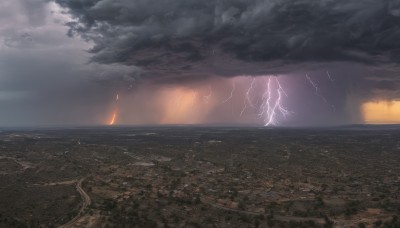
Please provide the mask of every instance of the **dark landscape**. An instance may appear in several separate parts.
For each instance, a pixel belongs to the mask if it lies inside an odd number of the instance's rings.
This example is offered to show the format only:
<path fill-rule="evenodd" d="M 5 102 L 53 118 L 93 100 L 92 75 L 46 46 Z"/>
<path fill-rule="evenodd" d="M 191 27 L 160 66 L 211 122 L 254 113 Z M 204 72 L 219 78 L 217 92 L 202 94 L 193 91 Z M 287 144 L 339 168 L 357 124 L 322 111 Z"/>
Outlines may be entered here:
<path fill-rule="evenodd" d="M 400 129 L 398 125 L 386 126 L 371 126 L 355 125 L 347 127 L 307 129 L 208 127 L 104 127 L 57 129 L 2 129 L 0 133 L 0 227 L 400 227 Z"/>
<path fill-rule="evenodd" d="M 204 228 L 295 228 L 299 227 L 336 228 L 400 228 L 400 0 L 0 0 L 0 228 Z"/>

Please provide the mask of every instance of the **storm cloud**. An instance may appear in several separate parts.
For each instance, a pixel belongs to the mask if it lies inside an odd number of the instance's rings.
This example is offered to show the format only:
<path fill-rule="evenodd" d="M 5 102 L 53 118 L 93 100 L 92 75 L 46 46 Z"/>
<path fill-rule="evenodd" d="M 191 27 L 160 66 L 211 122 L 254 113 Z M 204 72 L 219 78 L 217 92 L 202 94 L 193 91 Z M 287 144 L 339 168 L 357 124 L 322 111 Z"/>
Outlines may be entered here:
<path fill-rule="evenodd" d="M 291 126 L 332 125 L 363 122 L 362 105 L 367 102 L 400 100 L 400 0 L 236 0 L 17 0 L 0 2 L 0 126 L 55 124 L 69 125 L 104 124 L 115 114 L 119 124 L 140 124 L 191 123 L 263 124 L 257 109 L 246 108 L 245 97 L 255 76 L 257 91 L 253 91 L 253 102 L 260 103 L 267 78 L 273 75 L 278 76 L 288 96 L 282 97 L 284 104 L 294 114 L 278 124 Z M 306 74 L 311 78 L 315 85 L 307 81 Z M 222 102 L 231 97 L 230 102 Z"/>
<path fill-rule="evenodd" d="M 213 0 L 207 1 L 183 0 L 55 0 L 73 16 L 75 20 L 68 23 L 70 27 L 69 35 L 77 34 L 96 44 L 90 51 L 93 55 L 92 60 L 101 63 L 121 63 L 142 67 L 151 75 L 161 75 L 166 77 L 174 75 L 215 75 L 262 74 L 288 72 L 300 69 L 316 68 L 327 62 L 355 62 L 377 67 L 400 63 L 400 0 L 301 0 L 297 1 L 287 0 Z"/>
<path fill-rule="evenodd" d="M 123 66 L 116 64 L 87 64 L 91 55 L 85 51 L 92 45 L 78 38 L 72 39 L 66 35 L 67 31 L 65 24 L 70 18 L 62 14 L 56 4 L 48 1 L 35 0 L 0 1 L 0 126 L 16 126 L 58 124 L 66 125 L 73 124 L 92 124 L 103 122 L 108 116 L 107 110 L 108 102 L 114 99 L 115 91 L 122 86 L 126 88 L 135 83 L 139 74 L 139 70 L 132 66 Z"/>

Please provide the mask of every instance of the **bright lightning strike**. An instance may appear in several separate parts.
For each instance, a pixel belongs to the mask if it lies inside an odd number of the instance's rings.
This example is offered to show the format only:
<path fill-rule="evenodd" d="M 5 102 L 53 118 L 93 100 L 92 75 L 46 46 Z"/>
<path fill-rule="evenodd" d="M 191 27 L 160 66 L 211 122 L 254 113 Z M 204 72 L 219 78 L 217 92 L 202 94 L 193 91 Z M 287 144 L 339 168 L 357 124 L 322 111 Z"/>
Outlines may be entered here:
<path fill-rule="evenodd" d="M 259 116 L 261 117 L 265 115 L 270 116 L 270 112 L 271 106 L 270 108 L 271 92 L 271 81 L 269 76 L 268 79 L 265 79 L 266 87 L 266 89 L 262 96 L 262 101 L 263 101 L 261 105 L 260 110 Z"/>
<path fill-rule="evenodd" d="M 113 112 L 112 117 L 108 123 L 108 125 L 114 125 L 116 121 L 117 116 L 117 112 L 118 108 L 117 107 L 116 111 Z M 119 94 L 117 93 L 115 97 L 115 102 L 118 103 L 119 99 Z"/>
<path fill-rule="evenodd" d="M 274 113 L 272 109 L 271 102 L 272 97 L 271 96 L 271 79 L 269 76 L 267 84 L 267 91 L 264 93 L 263 98 L 265 101 L 263 106 L 262 104 L 262 111 L 261 115 L 265 115 L 266 113 L 265 122 L 266 120 L 265 126 L 269 126 L 274 124 Z"/>
<path fill-rule="evenodd" d="M 116 112 L 114 112 L 112 117 L 109 123 L 109 125 L 114 125 L 116 118 L 117 115 Z"/>
<path fill-rule="evenodd" d="M 275 104 L 270 111 L 268 117 L 268 122 L 264 125 L 267 126 L 276 125 L 276 119 L 275 117 L 277 113 L 277 111 L 276 111 L 280 104 L 281 100 L 281 94 L 280 90 L 277 90 L 278 96 L 278 97 L 275 102 Z"/>
<path fill-rule="evenodd" d="M 285 118 L 291 114 L 291 112 L 284 107 L 281 102 L 281 93 L 283 93 L 287 98 L 288 96 L 287 94 L 281 85 L 277 77 L 276 78 L 275 77 L 276 81 L 276 82 L 278 86 L 278 102 L 277 102 L 280 113 L 282 113 L 282 114 L 284 117 Z"/>
<path fill-rule="evenodd" d="M 276 82 L 279 88 L 277 89 L 280 90 L 287 98 L 288 96 L 288 95 L 281 85 L 281 84 L 277 77 L 275 78 L 276 80 Z"/>
<path fill-rule="evenodd" d="M 282 102 L 282 93 L 287 97 L 288 96 L 282 86 L 277 77 L 275 77 L 274 84 L 277 88 L 273 88 L 273 82 L 272 77 L 268 77 L 265 81 L 266 85 L 265 90 L 262 96 L 262 103 L 260 109 L 259 116 L 264 118 L 265 126 L 273 126 L 278 124 L 278 120 L 277 118 L 279 114 L 285 118 L 292 113 L 285 108 Z"/>

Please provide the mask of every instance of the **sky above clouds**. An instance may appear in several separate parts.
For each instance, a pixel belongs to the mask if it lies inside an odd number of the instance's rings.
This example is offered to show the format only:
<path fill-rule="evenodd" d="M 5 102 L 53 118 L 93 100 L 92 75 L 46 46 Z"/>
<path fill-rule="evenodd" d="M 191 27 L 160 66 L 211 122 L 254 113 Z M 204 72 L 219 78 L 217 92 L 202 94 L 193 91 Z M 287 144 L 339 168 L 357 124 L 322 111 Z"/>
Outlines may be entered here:
<path fill-rule="evenodd" d="M 185 0 L 7 0 L 0 2 L 0 126 L 75 125 L 95 125 L 108 124 L 115 115 L 115 124 L 237 124 L 266 125 L 272 117 L 276 126 L 318 126 L 360 123 L 400 123 L 400 68 L 400 0 L 299 0 L 215 0 L 207 1 Z"/>

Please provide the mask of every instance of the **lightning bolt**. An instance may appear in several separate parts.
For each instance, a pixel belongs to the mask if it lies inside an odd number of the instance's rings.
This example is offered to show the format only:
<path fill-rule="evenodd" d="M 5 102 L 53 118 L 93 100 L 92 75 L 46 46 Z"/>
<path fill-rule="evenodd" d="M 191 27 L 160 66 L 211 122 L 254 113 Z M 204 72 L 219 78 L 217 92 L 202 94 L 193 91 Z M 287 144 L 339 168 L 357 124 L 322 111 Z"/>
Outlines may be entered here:
<path fill-rule="evenodd" d="M 275 119 L 274 121 L 276 105 L 274 106 L 271 105 L 271 86 L 271 77 L 269 77 L 268 82 L 268 89 L 267 106 L 267 113 L 265 126 L 275 125 Z"/>
<path fill-rule="evenodd" d="M 277 116 L 280 115 L 285 118 L 292 113 L 283 106 L 282 101 L 282 95 L 288 96 L 282 86 L 277 77 L 275 77 L 274 84 L 278 87 L 275 89 L 272 88 L 272 84 L 273 82 L 272 77 L 268 77 L 265 81 L 266 85 L 265 90 L 262 96 L 262 103 L 260 107 L 259 117 L 264 117 L 265 126 L 270 126 L 277 125 L 278 121 Z M 273 94 L 277 96 L 274 101 Z"/>
<path fill-rule="evenodd" d="M 271 95 L 271 81 L 269 76 L 268 79 L 264 79 L 264 80 L 266 84 L 266 89 L 262 96 L 262 101 L 263 101 L 261 105 L 260 110 L 259 117 L 261 117 L 265 115 L 265 113 L 268 117 L 270 114 L 271 105 L 270 107 Z"/>
<path fill-rule="evenodd" d="M 116 121 L 118 109 L 118 106 L 114 112 L 113 112 L 111 120 L 108 122 L 108 125 L 114 125 Z M 117 93 L 115 97 L 115 101 L 118 105 L 119 98 L 119 94 Z"/>
<path fill-rule="evenodd" d="M 307 80 L 310 84 L 315 89 L 315 93 L 314 94 L 322 99 L 327 105 L 331 106 L 334 112 L 336 111 L 336 109 L 334 105 L 330 104 L 324 96 L 320 94 L 320 90 L 318 86 L 311 78 L 308 74 L 306 74 L 306 78 Z"/>
<path fill-rule="evenodd" d="M 281 85 L 281 84 L 276 76 L 276 82 L 278 86 L 278 102 L 277 102 L 280 113 L 282 113 L 282 114 L 284 117 L 285 118 L 291 114 L 293 112 L 291 112 L 284 107 L 281 102 L 281 93 L 282 93 L 287 97 L 288 97 L 287 93 L 285 91 Z"/>
<path fill-rule="evenodd" d="M 234 78 L 233 80 L 232 87 L 231 93 L 230 91 L 230 96 L 221 103 L 223 104 L 231 100 L 235 91 L 236 87 L 236 83 Z"/>
<path fill-rule="evenodd" d="M 326 70 L 326 73 L 328 77 L 331 82 L 335 82 L 335 80 L 331 75 L 328 70 L 327 72 Z"/>
<path fill-rule="evenodd" d="M 250 98 L 250 94 L 253 89 L 255 82 L 256 79 L 254 77 L 252 81 L 251 80 L 250 86 L 246 92 L 246 95 L 244 101 L 244 105 L 242 110 L 240 114 L 240 116 L 242 116 L 246 110 L 247 108 L 247 104 L 251 105 L 250 106 L 250 107 L 255 108 L 255 106 L 252 102 Z"/>
<path fill-rule="evenodd" d="M 209 91 L 207 95 L 203 96 L 203 99 L 205 103 L 209 103 L 210 99 L 211 99 L 212 93 L 213 92 L 211 86 L 208 86 L 208 91 Z"/>
<path fill-rule="evenodd" d="M 255 88 L 254 87 L 256 80 L 254 77 L 251 83 L 249 88 L 246 93 L 246 99 L 249 105 L 253 108 L 255 108 L 255 106 L 251 99 L 250 100 L 250 95 L 251 91 Z"/>
<path fill-rule="evenodd" d="M 276 100 L 274 105 L 270 111 L 269 115 L 268 116 L 268 122 L 264 125 L 267 126 L 276 125 L 277 123 L 275 116 L 277 115 L 277 109 L 281 104 L 281 90 L 277 89 L 278 97 Z"/>
<path fill-rule="evenodd" d="M 117 114 L 118 113 L 114 112 L 112 117 L 109 123 L 109 125 L 114 125 L 116 118 Z"/>
<path fill-rule="evenodd" d="M 266 85 L 266 89 L 262 97 L 261 111 L 259 114 L 260 117 L 264 117 L 265 125 L 266 126 L 275 125 L 275 119 L 274 121 L 275 113 L 275 109 L 273 105 L 272 107 L 272 94 L 271 81 L 272 83 L 271 77 L 268 77 L 265 81 Z"/>

